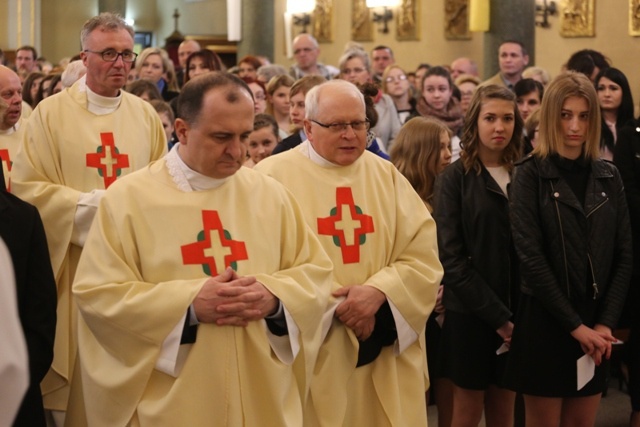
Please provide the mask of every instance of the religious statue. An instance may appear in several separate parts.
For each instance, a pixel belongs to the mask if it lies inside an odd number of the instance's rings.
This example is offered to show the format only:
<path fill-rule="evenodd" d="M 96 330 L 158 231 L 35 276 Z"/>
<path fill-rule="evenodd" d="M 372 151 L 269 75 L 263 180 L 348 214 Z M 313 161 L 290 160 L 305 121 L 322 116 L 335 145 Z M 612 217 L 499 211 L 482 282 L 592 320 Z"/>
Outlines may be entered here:
<path fill-rule="evenodd" d="M 357 41 L 373 41 L 373 27 L 369 9 L 366 4 L 366 0 L 353 0 L 352 7 L 352 40 Z"/>
<path fill-rule="evenodd" d="M 419 0 L 403 0 L 397 10 L 396 27 L 396 38 L 399 40 L 419 40 L 419 30 L 418 21 L 419 17 L 418 4 Z"/>
<path fill-rule="evenodd" d="M 630 8 L 629 13 L 629 34 L 633 36 L 640 36 L 640 0 L 629 0 L 629 4 Z"/>
<path fill-rule="evenodd" d="M 592 37 L 595 35 L 594 24 L 594 0 L 564 0 L 561 9 L 561 23 L 560 34 L 564 37 Z"/>
<path fill-rule="evenodd" d="M 312 25 L 313 29 L 312 33 L 318 42 L 333 42 L 332 31 L 333 0 L 316 0 L 316 5 L 312 15 Z"/>
<path fill-rule="evenodd" d="M 468 14 L 469 8 L 469 0 L 445 0 L 445 38 L 449 40 L 461 40 L 472 39 L 469 30 Z"/>

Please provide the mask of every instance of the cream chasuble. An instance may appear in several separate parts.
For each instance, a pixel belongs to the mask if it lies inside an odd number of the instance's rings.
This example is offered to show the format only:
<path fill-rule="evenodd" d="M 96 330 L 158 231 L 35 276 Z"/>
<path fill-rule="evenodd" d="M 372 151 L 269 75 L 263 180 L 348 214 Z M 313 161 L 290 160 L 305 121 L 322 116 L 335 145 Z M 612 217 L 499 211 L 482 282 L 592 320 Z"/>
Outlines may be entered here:
<path fill-rule="evenodd" d="M 75 331 L 76 311 L 71 296 L 71 285 L 82 247 L 84 237 L 73 239 L 80 224 L 86 235 L 102 192 L 119 178 L 145 166 L 166 154 L 165 137 L 160 119 L 155 111 L 149 104 L 130 94 L 121 91 L 121 100 L 112 113 L 98 115 L 89 111 L 87 88 L 84 77 L 71 87 L 42 101 L 31 115 L 25 126 L 23 143 L 12 168 L 12 192 L 37 207 L 43 220 L 58 291 L 57 321 L 53 365 L 42 385 L 45 408 L 66 411 L 69 387 L 76 351 Z"/>
<path fill-rule="evenodd" d="M 216 188 L 190 191 L 177 175 L 175 166 L 169 167 L 173 150 L 167 157 L 113 185 L 103 198 L 81 259 L 73 289 L 80 313 L 78 333 L 82 382 L 89 425 L 94 426 L 186 426 L 224 425 L 229 426 L 301 426 L 304 391 L 320 345 L 320 326 L 331 285 L 331 263 L 306 223 L 293 197 L 276 181 L 244 167 Z M 282 302 L 289 332 L 296 331 L 297 337 L 279 337 L 280 343 L 269 334 L 264 320 L 252 322 L 246 327 L 199 324 L 196 343 L 179 345 L 175 371 L 169 376 L 157 361 L 167 353 L 167 339 L 183 321 L 191 303 L 208 277 L 217 275 L 230 265 L 240 276 L 252 275 Z M 297 369 L 275 349 L 289 346 L 295 356 L 294 340 L 300 348 L 294 365 L 301 361 L 307 365 Z"/>
<path fill-rule="evenodd" d="M 294 149 L 263 160 L 256 166 L 256 170 L 266 173 L 284 184 L 294 195 L 302 207 L 308 223 L 315 232 L 334 265 L 334 278 L 339 285 L 369 284 L 383 292 L 389 302 L 398 333 L 396 344 L 385 348 L 371 364 L 356 368 L 359 344 L 352 331 L 335 318 L 320 350 L 311 385 L 311 398 L 305 410 L 305 426 L 427 426 L 424 393 L 428 386 L 424 337 L 426 321 L 434 306 L 436 294 L 443 272 L 438 259 L 435 224 L 424 204 L 408 182 L 392 164 L 366 151 L 353 165 L 342 167 L 330 164 L 314 151 L 308 140 Z"/>
<path fill-rule="evenodd" d="M 7 130 L 0 130 L 0 166 L 3 170 L 5 181 L 5 185 L 8 191 L 11 192 L 11 171 L 13 167 L 13 163 L 15 159 L 23 137 L 25 122 L 24 118 L 21 117 L 15 125 Z"/>

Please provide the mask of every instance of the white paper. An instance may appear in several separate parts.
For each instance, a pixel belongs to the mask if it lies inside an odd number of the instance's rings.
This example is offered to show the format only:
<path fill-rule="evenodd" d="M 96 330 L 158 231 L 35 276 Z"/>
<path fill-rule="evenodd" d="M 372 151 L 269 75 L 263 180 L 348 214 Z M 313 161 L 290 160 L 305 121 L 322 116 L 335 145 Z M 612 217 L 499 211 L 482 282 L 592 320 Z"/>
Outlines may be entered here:
<path fill-rule="evenodd" d="M 577 390 L 581 390 L 594 376 L 595 372 L 595 363 L 592 357 L 586 354 L 577 360 Z"/>
<path fill-rule="evenodd" d="M 504 343 L 497 349 L 496 354 L 496 355 L 500 355 L 509 351 L 509 345 L 506 343 Z"/>

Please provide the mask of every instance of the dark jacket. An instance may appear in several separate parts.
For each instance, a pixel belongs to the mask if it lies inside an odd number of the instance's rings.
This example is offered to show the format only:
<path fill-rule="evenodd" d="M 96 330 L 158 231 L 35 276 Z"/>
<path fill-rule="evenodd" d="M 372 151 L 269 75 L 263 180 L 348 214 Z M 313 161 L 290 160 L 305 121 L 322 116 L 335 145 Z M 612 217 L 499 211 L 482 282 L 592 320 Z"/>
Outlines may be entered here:
<path fill-rule="evenodd" d="M 462 162 L 458 160 L 448 167 L 436 180 L 434 194 L 434 216 L 437 225 L 440 260 L 444 268 L 444 292 L 443 301 L 446 309 L 463 313 L 472 313 L 488 324 L 493 329 L 497 329 L 510 319 L 517 299 L 513 291 L 517 289 L 517 268 L 509 224 L 508 200 L 496 182 L 483 166 L 479 176 L 474 169 L 465 174 Z"/>
<path fill-rule="evenodd" d="M 15 276 L 19 316 L 28 349 L 30 384 L 13 425 L 29 427 L 45 426 L 44 412 L 40 387 L 40 383 L 49 369 L 53 358 L 53 349 L 56 321 L 57 291 L 50 261 L 44 229 L 39 214 L 35 207 L 6 192 L 4 188 L 4 178 L 0 168 L 0 234 L 11 254 Z"/>
<path fill-rule="evenodd" d="M 640 120 L 622 128 L 619 132 L 614 154 L 614 162 L 620 173 L 624 185 L 630 216 L 633 240 L 634 253 L 634 266 L 633 271 L 635 276 L 640 276 Z"/>
<path fill-rule="evenodd" d="M 591 161 L 584 206 L 580 203 L 552 160 L 529 156 L 521 161 L 516 168 L 511 189 L 511 222 L 515 244 L 520 260 L 522 275 L 522 292 L 536 297 L 558 320 L 565 331 L 570 332 L 583 323 L 575 308 L 588 298 L 599 300 L 596 322 L 614 329 L 624 304 L 631 272 L 631 234 L 628 211 L 622 182 L 618 170 L 609 162 L 602 160 Z M 593 285 L 587 290 L 587 282 L 593 276 Z"/>

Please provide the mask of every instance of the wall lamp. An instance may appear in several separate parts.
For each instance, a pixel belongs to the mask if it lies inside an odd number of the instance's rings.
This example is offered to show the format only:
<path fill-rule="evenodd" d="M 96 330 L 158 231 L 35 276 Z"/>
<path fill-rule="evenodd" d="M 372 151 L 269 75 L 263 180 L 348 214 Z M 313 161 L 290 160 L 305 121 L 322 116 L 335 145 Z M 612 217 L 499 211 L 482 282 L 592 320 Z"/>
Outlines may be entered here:
<path fill-rule="evenodd" d="M 292 15 L 293 19 L 293 24 L 296 26 L 301 26 L 302 28 L 301 32 L 303 33 L 307 33 L 307 26 L 310 25 L 311 21 L 311 15 L 308 13 L 299 13 L 301 14 L 296 14 Z"/>
<path fill-rule="evenodd" d="M 399 3 L 399 0 L 367 0 L 366 3 L 368 8 L 373 9 L 378 8 L 382 8 L 382 12 L 380 13 L 373 11 L 373 16 L 372 20 L 376 23 L 382 23 L 383 25 L 379 31 L 383 33 L 389 33 L 388 21 L 390 21 L 393 17 L 393 13 L 392 8 L 396 7 Z"/>
<path fill-rule="evenodd" d="M 302 27 L 302 33 L 307 33 L 307 26 L 309 26 L 311 22 L 311 13 L 315 8 L 315 0 L 287 0 L 287 14 L 291 14 L 293 21 L 293 25 Z"/>
<path fill-rule="evenodd" d="M 542 21 L 535 21 L 535 25 L 539 26 L 543 28 L 549 28 L 550 26 L 548 19 L 548 16 L 552 16 L 556 15 L 557 11 L 556 2 L 554 1 L 547 2 L 547 0 L 543 0 L 542 3 L 536 2 L 536 15 L 542 16 Z"/>

